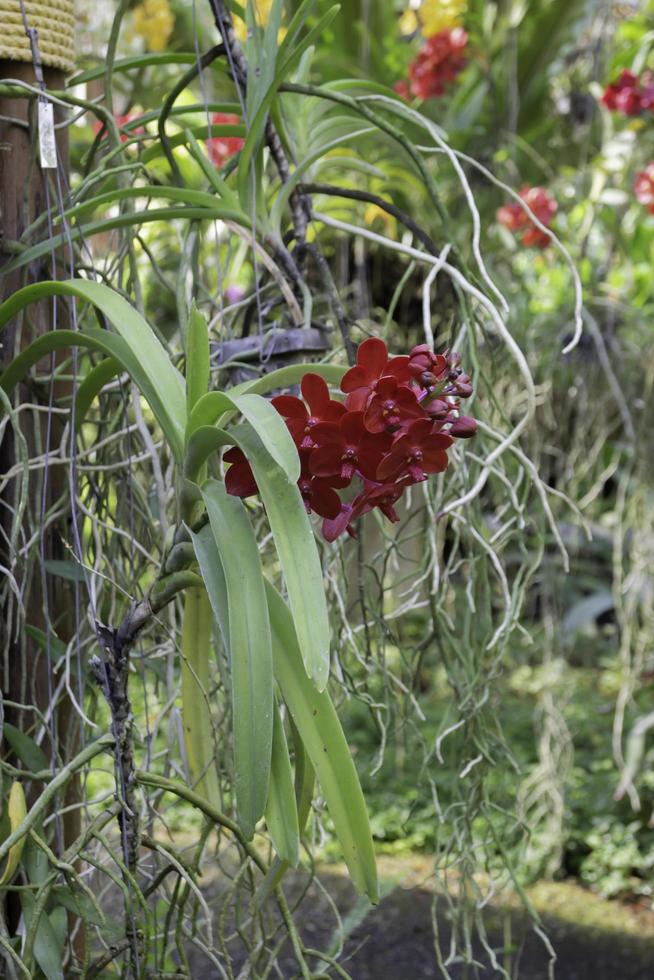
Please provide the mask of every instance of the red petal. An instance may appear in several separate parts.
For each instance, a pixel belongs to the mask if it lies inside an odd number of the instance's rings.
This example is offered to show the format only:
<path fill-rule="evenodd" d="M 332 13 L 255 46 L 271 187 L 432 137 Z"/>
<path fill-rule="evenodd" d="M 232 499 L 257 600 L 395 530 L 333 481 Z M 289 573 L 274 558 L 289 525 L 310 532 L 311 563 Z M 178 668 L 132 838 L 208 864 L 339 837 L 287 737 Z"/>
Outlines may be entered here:
<path fill-rule="evenodd" d="M 327 519 L 323 522 L 322 531 L 324 538 L 328 541 L 332 542 L 341 534 L 345 531 L 351 519 L 353 507 L 349 504 L 342 504 L 340 512 L 334 519 Z"/>
<path fill-rule="evenodd" d="M 377 469 L 376 478 L 382 481 L 393 479 L 403 468 L 405 464 L 406 454 L 406 449 L 395 449 L 385 457 L 382 460 Z"/>
<path fill-rule="evenodd" d="M 382 413 L 382 404 L 380 398 L 374 398 L 370 404 L 365 414 L 364 419 L 365 425 L 369 432 L 376 433 L 384 432 L 386 428 L 386 420 Z"/>
<path fill-rule="evenodd" d="M 350 392 L 362 387 L 368 387 L 370 379 L 367 371 L 361 365 L 356 365 L 348 370 L 344 376 L 341 383 L 341 390 L 345 393 Z"/>
<path fill-rule="evenodd" d="M 329 391 L 326 383 L 323 378 L 314 373 L 308 373 L 303 376 L 301 383 L 301 389 L 303 397 L 310 407 L 310 414 L 316 416 L 322 416 L 330 401 Z"/>
<path fill-rule="evenodd" d="M 363 412 L 354 412 L 350 411 L 343 416 L 340 422 L 340 429 L 347 444 L 353 445 L 357 445 L 365 433 L 364 420 Z"/>
<path fill-rule="evenodd" d="M 423 451 L 422 464 L 422 469 L 428 473 L 438 473 L 444 471 L 448 465 L 448 457 L 445 451 L 438 449 L 430 449 Z"/>
<path fill-rule="evenodd" d="M 376 394 L 382 401 L 390 398 L 394 398 L 396 394 L 398 386 L 397 381 L 394 377 L 388 376 L 383 376 L 378 382 L 376 388 Z"/>
<path fill-rule="evenodd" d="M 234 446 L 225 452 L 223 456 L 223 461 L 231 463 L 241 463 L 246 462 L 246 457 L 240 448 Z"/>
<path fill-rule="evenodd" d="M 321 422 L 312 428 L 311 435 L 317 446 L 332 446 L 343 447 L 343 436 L 339 424 L 332 422 Z"/>
<path fill-rule="evenodd" d="M 388 360 L 388 351 L 385 342 L 378 338 L 369 338 L 359 346 L 357 354 L 357 364 L 363 366 L 371 380 L 376 380 L 382 373 Z"/>
<path fill-rule="evenodd" d="M 286 395 L 280 395 L 272 398 L 272 404 L 279 413 L 286 418 L 307 418 L 309 414 L 306 407 L 300 399 L 294 396 Z"/>
<path fill-rule="evenodd" d="M 341 501 L 339 496 L 333 488 L 323 481 L 313 479 L 312 486 L 311 504 L 312 510 L 320 516 L 327 519 L 335 519 L 339 515 L 341 508 Z"/>
<path fill-rule="evenodd" d="M 347 396 L 345 404 L 346 410 L 356 412 L 365 410 L 373 394 L 373 390 L 369 387 L 359 387 L 352 392 Z"/>
<path fill-rule="evenodd" d="M 359 451 L 358 457 L 357 468 L 364 478 L 371 480 L 375 479 L 381 455 L 378 450 L 370 449 L 364 449 Z"/>
<path fill-rule="evenodd" d="M 409 369 L 409 357 L 406 355 L 392 357 L 384 369 L 384 374 L 395 377 L 398 383 L 407 382 L 411 379 L 411 373 Z"/>
<path fill-rule="evenodd" d="M 331 400 L 326 408 L 321 414 L 321 418 L 326 421 L 337 421 L 345 414 L 347 410 L 344 404 L 335 400 Z"/>
<path fill-rule="evenodd" d="M 225 478 L 225 487 L 228 493 L 240 497 L 247 497 L 257 493 L 258 489 L 251 469 L 249 463 L 236 463 L 231 466 L 227 472 Z"/>
<path fill-rule="evenodd" d="M 324 448 L 317 448 L 312 452 L 309 463 L 311 473 L 315 476 L 326 478 L 333 476 L 340 476 L 341 472 L 341 459 L 342 453 L 340 447 L 328 446 Z"/>

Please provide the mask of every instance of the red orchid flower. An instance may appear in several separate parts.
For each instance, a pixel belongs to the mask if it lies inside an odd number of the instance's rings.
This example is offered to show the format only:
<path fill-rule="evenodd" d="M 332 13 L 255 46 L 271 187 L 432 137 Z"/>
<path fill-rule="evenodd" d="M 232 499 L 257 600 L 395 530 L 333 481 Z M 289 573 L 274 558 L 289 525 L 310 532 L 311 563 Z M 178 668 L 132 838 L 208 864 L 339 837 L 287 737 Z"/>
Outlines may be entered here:
<path fill-rule="evenodd" d="M 215 167 L 220 168 L 233 156 L 243 148 L 245 142 L 243 138 L 234 136 L 211 136 L 206 142 L 210 160 Z M 211 120 L 211 126 L 226 125 L 238 125 L 242 122 L 238 115 L 227 113 L 212 113 Z"/>
<path fill-rule="evenodd" d="M 442 30 L 428 38 L 409 67 L 410 85 L 411 94 L 422 99 L 427 99 L 441 96 L 447 87 L 457 76 L 465 66 L 466 60 L 464 53 L 468 40 L 468 33 L 461 27 Z"/>
<path fill-rule="evenodd" d="M 312 433 L 313 427 L 322 422 L 335 422 L 345 414 L 346 410 L 343 404 L 330 398 L 329 390 L 323 378 L 314 373 L 308 373 L 303 376 L 301 384 L 302 395 L 309 406 L 309 411 L 298 397 L 287 395 L 281 395 L 272 399 L 272 404 L 284 418 L 294 440 L 300 449 L 311 449 L 314 444 Z"/>
<path fill-rule="evenodd" d="M 386 344 L 379 338 L 369 338 L 359 346 L 357 354 L 357 364 L 347 371 L 341 382 L 341 389 L 347 396 L 345 404 L 349 411 L 364 411 L 377 386 L 378 380 L 384 376 L 392 376 L 399 382 L 408 382 L 411 376 L 408 370 L 409 357 L 404 355 L 389 359 Z"/>
<path fill-rule="evenodd" d="M 395 430 L 403 423 L 413 419 L 424 418 L 424 413 L 413 390 L 407 386 L 398 384 L 396 377 L 382 377 L 377 383 L 365 413 L 364 420 L 366 428 L 371 432 L 376 433 Z"/>
<path fill-rule="evenodd" d="M 351 503 L 342 504 L 340 513 L 334 519 L 324 520 L 322 528 L 323 537 L 329 542 L 333 542 L 345 531 L 353 538 L 357 537 L 352 521 L 377 507 L 391 522 L 395 523 L 399 521 L 399 516 L 395 510 L 394 506 L 409 485 L 409 481 L 402 481 L 395 483 L 382 484 L 366 480 L 364 488 Z"/>
<path fill-rule="evenodd" d="M 383 455 L 390 447 L 391 439 L 384 433 L 373 435 L 364 424 L 364 416 L 362 412 L 347 412 L 337 423 L 331 422 L 321 423 L 315 427 L 312 434 L 317 448 L 313 450 L 310 460 L 310 471 L 318 477 L 331 479 L 335 477 L 345 481 L 344 486 L 349 483 L 357 471 L 366 479 L 374 479 L 377 468 Z"/>
<path fill-rule="evenodd" d="M 228 493 L 243 498 L 257 494 L 258 488 L 251 467 L 244 454 L 238 447 L 233 447 L 224 454 L 223 460 L 231 464 L 225 475 L 225 488 Z"/>
<path fill-rule="evenodd" d="M 442 472 L 447 468 L 448 462 L 446 450 L 452 443 L 452 438 L 448 435 L 434 430 L 432 422 L 426 419 L 421 419 L 410 424 L 404 433 L 397 437 L 388 455 L 384 457 L 377 470 L 377 480 L 383 482 L 396 479 L 401 476 L 407 476 L 414 482 L 419 482 L 425 479 L 428 474 Z"/>
<path fill-rule="evenodd" d="M 309 458 L 313 455 L 312 451 L 304 451 L 300 453 L 301 463 L 301 474 L 298 485 L 306 510 L 309 515 L 314 512 L 325 519 L 334 519 L 339 515 L 341 508 L 341 500 L 333 486 L 344 487 L 349 482 L 336 479 L 325 480 L 313 475 L 309 466 Z"/>

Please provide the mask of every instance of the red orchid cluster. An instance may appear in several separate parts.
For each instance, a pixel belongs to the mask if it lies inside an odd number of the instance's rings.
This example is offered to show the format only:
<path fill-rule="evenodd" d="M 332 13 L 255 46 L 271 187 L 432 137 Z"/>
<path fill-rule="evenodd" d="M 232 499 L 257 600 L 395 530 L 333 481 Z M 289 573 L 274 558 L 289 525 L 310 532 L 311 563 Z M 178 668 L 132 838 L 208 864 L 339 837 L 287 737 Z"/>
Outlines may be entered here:
<path fill-rule="evenodd" d="M 301 385 L 302 399 L 288 395 L 276 396 L 271 403 L 284 418 L 300 455 L 301 473 L 298 485 L 308 513 L 314 512 L 323 518 L 322 535 L 331 542 L 345 531 L 354 536 L 352 521 L 377 507 L 393 523 L 399 519 L 394 506 L 408 487 L 448 468 L 447 450 L 455 438 L 469 438 L 477 431 L 475 419 L 459 414 L 459 399 L 472 395 L 471 379 L 462 371 L 458 354 L 435 355 L 426 344 L 415 347 L 408 355 L 390 357 L 384 341 L 372 337 L 360 345 L 356 364 L 344 376 L 340 388 L 346 396 L 345 403 L 332 399 L 325 381 L 315 373 L 305 373 Z M 258 491 L 247 457 L 236 447 L 224 454 L 224 460 L 231 464 L 225 479 L 227 492 L 245 498 Z M 361 488 L 351 501 L 343 502 L 337 492 L 350 486 L 354 478 L 361 479 Z"/>
<path fill-rule="evenodd" d="M 621 73 L 618 79 L 606 87 L 602 96 L 602 103 L 609 109 L 630 117 L 639 115 L 643 111 L 654 110 L 654 75 L 650 72 L 644 72 L 640 78 L 625 69 Z"/>
<path fill-rule="evenodd" d="M 241 150 L 244 144 L 244 138 L 232 136 L 211 136 L 206 142 L 210 160 L 217 169 L 222 168 L 228 159 Z M 227 113 L 212 113 L 211 120 L 211 126 L 226 125 L 238 125 L 242 122 L 238 115 Z"/>
<path fill-rule="evenodd" d="M 514 233 L 522 232 L 522 244 L 526 247 L 536 246 L 542 248 L 548 245 L 550 240 L 548 236 L 536 226 L 529 216 L 519 203 L 513 202 L 498 209 L 497 214 L 497 220 L 504 226 Z M 520 192 L 519 196 L 528 206 L 544 226 L 549 227 L 558 207 L 557 203 L 543 187 L 524 187 Z"/>
<path fill-rule="evenodd" d="M 654 214 L 654 162 L 650 162 L 644 170 L 637 172 L 634 181 L 634 191 L 636 198 L 639 202 L 647 207 L 650 213 Z"/>
<path fill-rule="evenodd" d="M 426 99 L 439 97 L 465 66 L 466 60 L 464 54 L 468 40 L 468 33 L 461 27 L 442 30 L 428 38 L 409 67 L 409 83 L 401 81 L 396 84 L 395 89 L 404 99 L 412 95 L 417 98 Z"/>

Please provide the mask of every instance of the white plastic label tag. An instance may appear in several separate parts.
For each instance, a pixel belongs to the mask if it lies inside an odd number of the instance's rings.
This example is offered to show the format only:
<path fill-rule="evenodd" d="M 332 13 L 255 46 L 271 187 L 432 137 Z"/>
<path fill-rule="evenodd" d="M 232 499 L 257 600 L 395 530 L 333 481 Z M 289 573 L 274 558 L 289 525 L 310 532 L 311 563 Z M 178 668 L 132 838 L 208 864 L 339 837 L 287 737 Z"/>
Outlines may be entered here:
<path fill-rule="evenodd" d="M 38 123 L 40 158 L 41 169 L 57 169 L 57 157 L 55 137 L 54 118 L 53 106 L 50 102 L 39 100 L 38 105 Z"/>

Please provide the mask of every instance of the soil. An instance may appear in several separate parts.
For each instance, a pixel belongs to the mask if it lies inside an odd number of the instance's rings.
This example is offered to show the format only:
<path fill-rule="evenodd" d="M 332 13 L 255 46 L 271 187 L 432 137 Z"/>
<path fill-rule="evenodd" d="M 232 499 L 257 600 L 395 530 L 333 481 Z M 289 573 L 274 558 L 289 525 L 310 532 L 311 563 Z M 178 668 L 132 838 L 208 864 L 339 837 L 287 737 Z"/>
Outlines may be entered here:
<path fill-rule="evenodd" d="M 489 955 L 478 940 L 471 943 L 476 967 L 449 960 L 451 923 L 446 902 L 438 900 L 434 906 L 434 892 L 425 884 L 417 884 L 418 875 L 391 864 L 381 871 L 385 895 L 376 908 L 356 896 L 347 876 L 328 868 L 320 872 L 320 885 L 311 884 L 294 916 L 306 947 L 327 951 L 337 938 L 337 921 L 325 890 L 338 908 L 347 934 L 338 963 L 355 980 L 420 980 L 433 977 L 448 980 L 489 980 L 508 976 L 520 980 L 654 980 L 654 915 L 647 904 L 637 910 L 602 900 L 576 885 L 547 885 L 534 895 L 544 932 L 556 956 L 556 962 L 518 903 L 489 905 L 484 914 L 488 947 L 494 952 L 499 968 L 489 966 Z M 291 908 L 306 890 L 308 880 L 300 871 L 286 877 L 284 887 Z M 289 944 L 278 959 L 284 980 L 299 978 L 297 964 Z M 434 912 L 447 973 L 438 968 L 432 925 Z M 214 975 L 200 959 L 191 954 L 192 975 L 198 980 Z M 234 975 L 248 976 L 243 952 L 232 946 Z M 311 965 L 315 976 L 328 966 L 316 958 Z M 337 976 L 333 970 L 324 976 Z"/>

